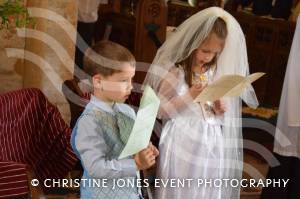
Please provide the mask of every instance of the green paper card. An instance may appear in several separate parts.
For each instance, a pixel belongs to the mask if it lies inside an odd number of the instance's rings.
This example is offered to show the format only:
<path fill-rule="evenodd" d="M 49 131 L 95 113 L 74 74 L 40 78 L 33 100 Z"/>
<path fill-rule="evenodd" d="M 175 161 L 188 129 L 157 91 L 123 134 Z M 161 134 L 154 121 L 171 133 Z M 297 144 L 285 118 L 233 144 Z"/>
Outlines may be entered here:
<path fill-rule="evenodd" d="M 141 100 L 140 105 L 135 122 L 127 143 L 120 155 L 118 159 L 122 159 L 135 154 L 146 148 L 149 144 L 151 135 L 153 130 L 157 114 L 159 109 L 160 101 L 156 94 L 155 93 L 150 86 L 146 86 L 144 90 L 143 96 Z"/>

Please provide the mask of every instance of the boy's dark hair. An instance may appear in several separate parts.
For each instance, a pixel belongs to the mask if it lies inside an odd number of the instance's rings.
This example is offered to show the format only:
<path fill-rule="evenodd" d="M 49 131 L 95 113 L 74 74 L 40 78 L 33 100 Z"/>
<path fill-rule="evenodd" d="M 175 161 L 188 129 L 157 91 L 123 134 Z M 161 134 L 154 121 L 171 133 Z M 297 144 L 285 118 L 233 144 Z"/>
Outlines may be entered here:
<path fill-rule="evenodd" d="M 120 65 L 115 63 L 124 62 L 130 63 L 134 68 L 135 64 L 135 59 L 131 52 L 129 50 L 122 46 L 116 43 L 109 41 L 100 41 L 94 45 L 89 49 L 85 52 L 84 59 L 83 58 L 84 70 L 85 72 L 92 77 L 97 74 L 100 74 L 104 76 L 109 76 L 121 70 Z M 91 58 L 95 58 L 96 56 L 96 60 L 102 60 L 96 62 Z M 109 61 L 103 61 L 103 59 L 107 59 Z M 108 65 L 104 65 L 99 63 L 104 63 Z M 110 62 L 112 63 L 114 64 L 110 64 Z"/>

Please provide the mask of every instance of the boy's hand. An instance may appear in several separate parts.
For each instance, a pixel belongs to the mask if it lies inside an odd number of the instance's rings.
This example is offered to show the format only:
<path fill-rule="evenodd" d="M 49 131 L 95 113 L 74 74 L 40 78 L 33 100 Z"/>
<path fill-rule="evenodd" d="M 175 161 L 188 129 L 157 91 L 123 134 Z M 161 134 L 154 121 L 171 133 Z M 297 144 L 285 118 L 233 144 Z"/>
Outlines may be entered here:
<path fill-rule="evenodd" d="M 152 151 L 154 156 L 157 157 L 159 154 L 159 152 L 157 148 L 150 142 L 150 144 L 149 145 Z"/>
<path fill-rule="evenodd" d="M 224 102 L 220 100 L 216 100 L 213 104 L 213 108 L 215 113 L 217 114 L 215 115 L 221 115 L 225 113 L 226 109 L 225 103 Z"/>
<path fill-rule="evenodd" d="M 153 151 L 153 147 L 157 150 L 154 146 L 150 143 L 148 147 L 145 149 L 141 151 L 134 156 L 134 159 L 136 163 L 138 170 L 143 170 L 147 169 L 151 167 L 155 164 L 155 159 L 156 155 L 155 153 L 159 152 Z"/>

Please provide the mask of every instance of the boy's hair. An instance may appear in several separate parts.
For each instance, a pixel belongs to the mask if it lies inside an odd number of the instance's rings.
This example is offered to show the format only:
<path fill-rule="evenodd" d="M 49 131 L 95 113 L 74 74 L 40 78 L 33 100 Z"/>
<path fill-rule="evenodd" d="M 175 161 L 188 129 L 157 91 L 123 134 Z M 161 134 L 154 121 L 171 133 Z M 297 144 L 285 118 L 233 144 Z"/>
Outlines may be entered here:
<path fill-rule="evenodd" d="M 122 46 L 116 43 L 109 41 L 100 41 L 87 50 L 85 53 L 83 61 L 84 66 L 84 70 L 86 73 L 92 77 L 97 74 L 100 74 L 104 76 L 109 76 L 119 71 L 121 71 L 121 63 L 123 62 L 131 64 L 134 68 L 135 64 L 135 59 L 131 52 L 129 50 Z M 102 60 L 100 61 L 93 61 L 94 59 L 98 60 Z M 104 64 L 100 63 L 105 63 L 105 66 Z"/>

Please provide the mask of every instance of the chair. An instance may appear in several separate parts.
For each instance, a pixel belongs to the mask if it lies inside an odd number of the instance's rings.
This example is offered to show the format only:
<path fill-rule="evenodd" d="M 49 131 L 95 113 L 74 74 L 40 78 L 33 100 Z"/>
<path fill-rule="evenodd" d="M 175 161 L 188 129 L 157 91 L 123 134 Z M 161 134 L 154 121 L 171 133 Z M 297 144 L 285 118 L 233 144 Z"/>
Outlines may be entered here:
<path fill-rule="evenodd" d="M 70 138 L 71 130 L 62 118 L 57 108 L 51 104 L 40 90 L 36 89 L 24 89 L 0 95 L 0 168 L 2 167 L 0 175 L 0 198 L 23 197 L 29 194 L 35 194 L 37 191 L 29 186 L 29 179 L 32 177 L 36 178 L 41 182 L 48 178 L 55 179 L 64 178 L 73 167 L 78 160 L 72 150 L 70 144 Z M 1 184 L 2 180 L 6 185 Z"/>

